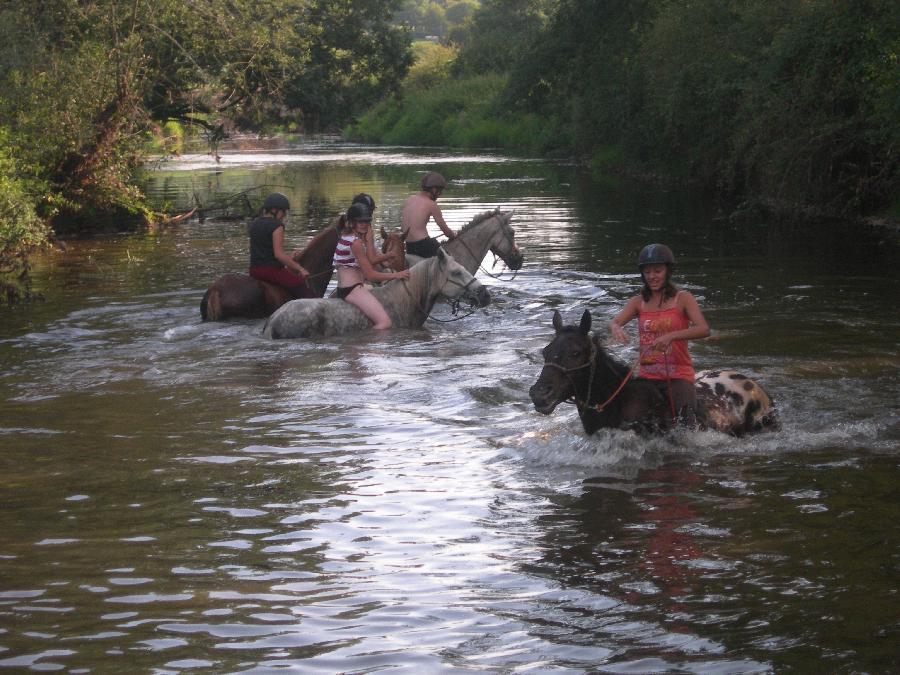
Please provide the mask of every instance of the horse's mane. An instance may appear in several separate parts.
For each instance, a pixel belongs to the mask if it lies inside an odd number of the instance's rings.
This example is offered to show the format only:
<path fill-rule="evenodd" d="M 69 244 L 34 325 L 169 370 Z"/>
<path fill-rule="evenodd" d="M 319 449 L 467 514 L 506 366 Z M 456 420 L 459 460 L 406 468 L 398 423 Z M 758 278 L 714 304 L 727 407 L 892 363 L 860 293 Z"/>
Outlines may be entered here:
<path fill-rule="evenodd" d="M 497 208 L 490 211 L 484 212 L 475 216 L 469 223 L 465 225 L 459 230 L 459 234 L 461 234 L 467 230 L 473 228 L 486 220 L 499 214 L 501 209 Z"/>
<path fill-rule="evenodd" d="M 603 340 L 592 334 L 585 335 L 579 326 L 573 325 L 566 325 L 561 327 L 559 333 L 586 337 L 591 343 L 595 352 L 595 359 L 610 369 L 615 376 L 622 378 L 630 371 L 630 366 L 621 362 L 618 358 L 612 355 L 606 350 Z"/>

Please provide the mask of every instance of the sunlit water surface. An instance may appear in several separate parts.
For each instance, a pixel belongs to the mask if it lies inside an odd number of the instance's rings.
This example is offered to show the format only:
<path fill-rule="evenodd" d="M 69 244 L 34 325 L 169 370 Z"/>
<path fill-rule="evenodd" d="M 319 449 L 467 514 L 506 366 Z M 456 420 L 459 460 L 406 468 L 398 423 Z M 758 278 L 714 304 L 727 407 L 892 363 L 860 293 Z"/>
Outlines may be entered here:
<path fill-rule="evenodd" d="M 266 341 L 259 322 L 200 323 L 199 299 L 214 277 L 246 266 L 244 222 L 211 218 L 158 232 L 70 243 L 68 254 L 52 253 L 35 270 L 44 302 L 0 314 L 0 469 L 0 666 L 16 669 L 88 671 L 513 672 L 887 672 L 898 668 L 898 376 L 898 247 L 885 233 L 822 226 L 806 230 L 752 220 L 730 221 L 691 197 L 638 186 L 590 183 L 572 166 L 494 155 L 318 143 L 183 157 L 161 165 L 146 177 L 147 192 L 176 209 L 244 192 L 286 191 L 294 205 L 287 246 L 299 247 L 362 190 L 376 196 L 376 225 L 396 226 L 401 205 L 427 167 L 454 179 L 440 203 L 454 228 L 491 207 L 510 209 L 527 264 L 514 276 L 488 257 L 478 276 L 492 291 L 494 304 L 459 321 L 441 304 L 423 329 L 318 341 Z M 784 429 L 774 434 L 739 440 L 702 432 L 649 440 L 618 431 L 585 437 L 571 405 L 546 418 L 533 411 L 526 391 L 538 374 L 554 308 L 572 323 L 588 308 L 599 331 L 637 287 L 634 260 L 641 245 L 668 242 L 679 256 L 678 281 L 699 298 L 715 337 L 691 347 L 698 367 L 736 367 L 761 381 L 776 398 Z M 632 348 L 616 347 L 616 354 L 630 361 Z"/>

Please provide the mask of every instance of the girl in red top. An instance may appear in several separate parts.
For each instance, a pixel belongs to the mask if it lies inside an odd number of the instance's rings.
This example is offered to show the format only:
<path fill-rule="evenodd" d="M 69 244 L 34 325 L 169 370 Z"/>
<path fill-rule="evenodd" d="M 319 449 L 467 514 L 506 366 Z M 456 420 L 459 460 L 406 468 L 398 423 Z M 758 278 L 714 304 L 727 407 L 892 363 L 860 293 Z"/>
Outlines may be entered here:
<path fill-rule="evenodd" d="M 693 295 L 677 287 L 670 281 L 675 259 L 670 248 L 661 244 L 650 244 L 639 253 L 638 265 L 643 281 L 641 294 L 630 299 L 622 311 L 610 322 L 609 327 L 613 340 L 626 344 L 630 340 L 622 327 L 634 318 L 638 318 L 639 348 L 640 352 L 638 378 L 656 386 L 682 424 L 693 425 L 697 423 L 697 407 L 693 367 L 686 341 L 710 336 L 710 329 Z M 622 411 L 627 419 L 629 411 Z"/>

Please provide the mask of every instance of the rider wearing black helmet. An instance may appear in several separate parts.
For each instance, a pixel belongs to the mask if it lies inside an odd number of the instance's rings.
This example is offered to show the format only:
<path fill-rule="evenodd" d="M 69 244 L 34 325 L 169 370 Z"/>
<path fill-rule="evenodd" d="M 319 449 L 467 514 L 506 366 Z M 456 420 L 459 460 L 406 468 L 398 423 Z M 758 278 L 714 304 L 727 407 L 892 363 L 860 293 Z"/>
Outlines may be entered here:
<path fill-rule="evenodd" d="M 371 264 L 380 271 L 387 269 L 382 266 L 384 262 L 392 259 L 392 255 L 388 254 L 378 253 L 378 248 L 376 245 L 374 235 L 374 227 L 369 227 L 366 233 L 366 254 Z M 352 199 L 351 205 L 360 204 L 364 205 L 369 209 L 370 215 L 374 218 L 374 214 L 376 206 L 374 198 L 370 195 L 365 193 L 360 193 Z"/>
<path fill-rule="evenodd" d="M 337 269 L 338 283 L 336 296 L 356 306 L 371 320 L 375 329 L 386 329 L 392 325 L 391 319 L 379 301 L 365 286 L 364 281 L 387 281 L 395 279 L 409 279 L 409 270 L 387 273 L 376 270 L 369 260 L 366 251 L 366 234 L 371 228 L 371 213 L 366 204 L 358 202 L 351 205 L 342 219 L 343 227 L 333 258 L 333 266 Z"/>
<path fill-rule="evenodd" d="M 705 420 L 699 419 L 694 382 L 695 375 L 687 344 L 687 340 L 700 339 L 710 336 L 710 329 L 693 295 L 670 282 L 675 258 L 670 248 L 662 244 L 650 244 L 642 249 L 638 257 L 638 266 L 643 283 L 641 293 L 631 298 L 623 309 L 609 324 L 610 334 L 615 341 L 626 343 L 629 339 L 622 327 L 633 319 L 638 318 L 639 350 L 639 367 L 637 380 L 657 390 L 669 404 L 674 418 L 679 422 L 688 426 L 702 425 Z M 623 409 L 623 418 L 633 420 L 637 412 Z"/>
<path fill-rule="evenodd" d="M 446 223 L 438 205 L 437 200 L 446 186 L 446 180 L 439 173 L 428 171 L 422 178 L 420 182 L 421 191 L 409 197 L 404 206 L 401 217 L 401 228 L 406 238 L 406 253 L 425 258 L 435 256 L 440 245 L 436 239 L 430 237 L 427 231 L 427 223 L 432 218 L 444 234 L 450 239 L 456 238 L 456 234 Z"/>
<path fill-rule="evenodd" d="M 284 250 L 285 220 L 290 209 L 289 199 L 281 192 L 268 194 L 263 203 L 261 215 L 253 220 L 247 228 L 250 241 L 250 276 L 261 281 L 272 283 L 283 288 L 295 298 L 314 297 L 305 280 L 309 273 Z"/>

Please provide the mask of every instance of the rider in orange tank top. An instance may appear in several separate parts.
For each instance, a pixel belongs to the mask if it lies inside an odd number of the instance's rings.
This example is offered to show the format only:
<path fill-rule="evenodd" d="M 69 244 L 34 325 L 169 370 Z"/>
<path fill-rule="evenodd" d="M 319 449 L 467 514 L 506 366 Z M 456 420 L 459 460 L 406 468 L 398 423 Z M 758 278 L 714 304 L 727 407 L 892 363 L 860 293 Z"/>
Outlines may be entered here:
<path fill-rule="evenodd" d="M 687 340 L 709 337 L 710 329 L 692 293 L 678 289 L 670 280 L 675 259 L 671 249 L 661 244 L 651 244 L 642 249 L 637 262 L 643 282 L 641 294 L 631 298 L 623 309 L 608 325 L 614 340 L 625 343 L 630 339 L 622 328 L 633 319 L 638 318 L 639 347 L 640 351 L 638 378 L 654 385 L 668 402 L 678 422 L 690 426 L 704 422 L 697 419 L 698 413 L 694 381 L 694 369 L 687 346 Z"/>

